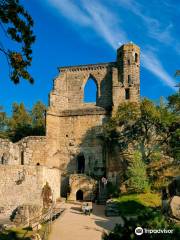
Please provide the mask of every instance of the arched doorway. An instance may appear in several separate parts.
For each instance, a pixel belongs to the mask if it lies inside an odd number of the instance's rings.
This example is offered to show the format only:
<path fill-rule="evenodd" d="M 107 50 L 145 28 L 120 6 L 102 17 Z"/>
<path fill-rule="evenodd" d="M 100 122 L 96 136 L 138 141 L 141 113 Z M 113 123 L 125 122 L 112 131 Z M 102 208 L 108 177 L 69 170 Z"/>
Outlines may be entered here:
<path fill-rule="evenodd" d="M 83 154 L 80 154 L 77 158 L 77 172 L 80 173 L 84 173 L 85 169 L 85 159 Z"/>
<path fill-rule="evenodd" d="M 78 190 L 76 193 L 76 200 L 83 200 L 83 191 L 82 190 Z"/>

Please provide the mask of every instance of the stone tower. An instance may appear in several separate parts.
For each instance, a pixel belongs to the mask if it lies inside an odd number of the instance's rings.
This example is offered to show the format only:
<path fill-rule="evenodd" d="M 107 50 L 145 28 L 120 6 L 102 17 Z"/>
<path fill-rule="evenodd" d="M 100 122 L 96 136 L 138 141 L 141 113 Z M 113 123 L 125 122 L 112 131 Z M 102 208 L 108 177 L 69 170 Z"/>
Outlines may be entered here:
<path fill-rule="evenodd" d="M 116 66 L 117 67 L 113 68 L 112 87 L 113 109 L 113 113 L 115 113 L 120 103 L 124 102 L 125 101 L 130 101 L 135 102 L 139 101 L 140 91 L 140 50 L 138 46 L 130 42 L 130 43 L 122 45 L 118 50 L 117 48 L 117 59 Z"/>

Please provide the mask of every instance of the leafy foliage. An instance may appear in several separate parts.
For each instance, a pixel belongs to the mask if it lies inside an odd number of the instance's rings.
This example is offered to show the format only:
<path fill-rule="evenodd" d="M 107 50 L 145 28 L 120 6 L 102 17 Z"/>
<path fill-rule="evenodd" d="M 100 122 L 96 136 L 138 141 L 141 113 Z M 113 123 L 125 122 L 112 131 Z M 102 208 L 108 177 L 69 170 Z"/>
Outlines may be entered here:
<path fill-rule="evenodd" d="M 132 175 L 134 170 L 134 176 L 139 176 L 139 180 L 133 181 L 135 183 L 140 182 L 140 177 L 137 173 L 142 171 L 140 168 L 144 169 L 144 175 L 145 173 L 145 168 L 150 182 L 158 181 L 162 177 L 166 182 L 166 178 L 172 177 L 177 169 L 178 162 L 180 158 L 180 119 L 179 108 L 180 102 L 179 93 L 169 97 L 169 102 L 165 103 L 161 98 L 160 104 L 156 105 L 151 101 L 147 99 L 142 99 L 140 103 L 131 103 L 133 102 L 123 103 L 120 105 L 116 114 L 110 121 L 103 126 L 102 134 L 104 141 L 110 150 L 112 145 L 119 146 L 119 153 L 131 168 L 131 173 Z M 133 155 L 131 154 L 135 151 L 140 152 L 142 159 L 142 163 L 136 161 L 132 164 Z M 171 168 L 171 174 L 167 171 Z M 127 173 L 125 178 L 129 177 Z M 157 184 L 156 186 L 161 186 Z"/>
<path fill-rule="evenodd" d="M 33 24 L 33 20 L 29 14 L 19 2 L 19 0 L 0 0 L 0 26 L 7 37 L 11 39 L 15 43 L 14 50 L 10 49 L 6 47 L 1 43 L 0 50 L 6 57 L 11 71 L 10 76 L 11 80 L 15 83 L 19 83 L 21 77 L 22 78 L 27 80 L 31 83 L 33 83 L 33 79 L 27 70 L 27 66 L 28 68 L 31 64 L 32 60 L 31 54 L 32 56 L 32 45 L 35 40 L 35 37 L 32 30 Z M 17 48 L 17 45 L 21 47 Z"/>
<path fill-rule="evenodd" d="M 42 102 L 38 101 L 33 107 L 31 112 L 32 126 L 33 131 L 33 135 L 44 135 L 45 133 L 45 117 L 46 107 Z"/>
<path fill-rule="evenodd" d="M 2 111 L 3 109 L 0 105 L 0 138 L 6 138 L 7 136 L 6 131 L 5 133 L 6 129 L 6 125 L 7 121 L 6 113 Z"/>
<path fill-rule="evenodd" d="M 107 194 L 109 198 L 113 198 L 111 197 L 115 198 L 113 197 L 118 197 L 120 193 L 120 191 L 117 185 L 114 184 L 110 182 L 108 182 L 107 185 Z"/>
<path fill-rule="evenodd" d="M 24 104 L 22 103 L 18 105 L 19 104 L 15 103 L 13 105 L 13 112 L 12 116 L 9 120 L 8 124 L 8 128 L 9 136 L 12 141 L 16 141 L 19 140 L 24 137 L 29 135 L 31 131 L 31 118 L 29 114 L 26 110 Z"/>
<path fill-rule="evenodd" d="M 39 100 L 33 107 L 32 111 L 27 111 L 23 103 L 17 104 L 19 103 L 13 103 L 12 112 L 12 116 L 8 118 L 4 112 L 0 112 L 0 137 L 5 138 L 9 138 L 11 141 L 16 142 L 23 138 L 23 137 L 30 136 L 37 136 L 45 135 L 45 116 L 46 106 L 42 103 Z"/>
<path fill-rule="evenodd" d="M 135 218 L 129 218 L 123 217 L 124 222 L 124 226 L 121 226 L 120 224 L 115 227 L 113 231 L 108 234 L 104 234 L 103 239 L 104 240 L 115 240 L 134 239 L 142 239 L 146 240 L 151 239 L 161 239 L 174 240 L 179 239 L 180 235 L 180 229 L 175 224 L 168 222 L 166 218 L 162 215 L 160 211 L 157 210 L 147 209 Z M 150 229 L 172 229 L 174 233 L 170 234 L 166 233 L 150 234 L 145 234 L 145 233 L 140 236 L 135 235 L 135 230 L 138 226 L 143 228 Z"/>
<path fill-rule="evenodd" d="M 143 192 L 147 192 L 149 189 L 149 184 L 147 175 L 146 170 L 146 164 L 143 162 L 141 153 L 137 151 L 134 154 L 133 158 L 128 168 L 127 174 L 128 178 L 128 187 L 130 191 L 139 193 Z"/>

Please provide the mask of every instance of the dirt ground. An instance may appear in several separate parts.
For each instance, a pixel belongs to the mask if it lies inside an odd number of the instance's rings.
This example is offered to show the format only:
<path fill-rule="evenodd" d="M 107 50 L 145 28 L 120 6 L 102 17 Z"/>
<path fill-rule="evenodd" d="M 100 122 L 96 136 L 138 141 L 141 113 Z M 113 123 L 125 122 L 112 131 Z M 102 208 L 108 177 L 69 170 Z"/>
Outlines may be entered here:
<path fill-rule="evenodd" d="M 85 215 L 80 211 L 80 207 L 78 205 L 74 204 L 65 204 L 65 208 L 66 208 L 65 212 L 53 223 L 51 232 L 49 238 L 49 240 L 101 240 L 103 232 L 112 230 L 114 228 L 115 224 L 120 223 L 122 224 L 122 220 L 121 217 L 106 217 L 104 214 L 104 206 L 98 205 L 93 204 L 93 213 L 89 216 L 90 215 Z"/>

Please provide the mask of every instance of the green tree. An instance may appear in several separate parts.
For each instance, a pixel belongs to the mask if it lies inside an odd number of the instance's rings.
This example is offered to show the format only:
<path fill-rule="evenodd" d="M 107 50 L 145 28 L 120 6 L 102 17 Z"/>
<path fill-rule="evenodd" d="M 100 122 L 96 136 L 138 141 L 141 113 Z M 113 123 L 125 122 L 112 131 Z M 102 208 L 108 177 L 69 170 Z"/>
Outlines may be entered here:
<path fill-rule="evenodd" d="M 29 113 L 27 112 L 23 103 L 17 104 L 18 103 L 13 103 L 13 110 L 12 117 L 9 119 L 8 124 L 8 131 L 10 139 L 14 142 L 15 142 L 26 136 L 27 136 L 31 135 L 32 129 L 31 125 L 32 123 L 31 117 Z"/>
<path fill-rule="evenodd" d="M 172 111 L 178 114 L 180 114 L 180 92 L 176 93 L 168 97 L 168 108 Z"/>
<path fill-rule="evenodd" d="M 38 101 L 33 107 L 31 113 L 32 123 L 33 135 L 44 135 L 45 133 L 45 119 L 46 107 L 42 102 Z"/>
<path fill-rule="evenodd" d="M 168 109 L 176 115 L 174 123 L 171 127 L 170 130 L 172 133 L 169 138 L 168 145 L 169 148 L 168 148 L 171 154 L 175 159 L 179 160 L 180 158 L 180 92 L 178 92 L 168 97 Z"/>
<path fill-rule="evenodd" d="M 133 155 L 133 157 L 130 163 L 128 168 L 127 173 L 128 178 L 127 183 L 130 191 L 139 193 L 146 192 L 149 190 L 149 184 L 147 175 L 146 170 L 146 165 L 143 160 L 142 157 L 141 153 L 139 151 L 135 151 Z"/>
<path fill-rule="evenodd" d="M 3 109 L 0 105 L 0 138 L 6 138 L 7 137 L 6 130 L 7 125 L 5 124 L 7 124 L 7 120 L 6 113 L 2 111 Z"/>
<path fill-rule="evenodd" d="M 29 14 L 19 2 L 19 0 L 0 0 L 0 26 L 6 37 L 10 38 L 14 43 L 14 50 L 9 48 L 9 47 L 0 42 L 0 52 L 5 55 L 10 69 L 10 79 L 15 83 L 19 83 L 20 79 L 22 78 L 27 80 L 31 83 L 33 83 L 33 79 L 27 70 L 27 66 L 28 68 L 31 64 L 32 60 L 31 54 L 32 56 L 32 45 L 35 40 L 35 37 L 32 30 L 33 24 L 33 20 Z"/>
<path fill-rule="evenodd" d="M 169 105 L 165 104 L 161 99 L 160 105 L 156 105 L 151 101 L 147 99 L 142 99 L 140 103 L 122 103 L 119 107 L 116 115 L 107 123 L 103 126 L 102 137 L 110 149 L 114 145 L 119 146 L 119 150 L 122 157 L 126 159 L 128 166 L 128 163 L 131 159 L 132 152 L 136 150 L 140 151 L 143 160 L 147 167 L 147 171 L 150 182 L 157 181 L 163 176 L 173 176 L 175 170 L 179 169 L 177 166 L 177 162 L 179 155 L 179 118 L 177 111 L 170 110 Z M 171 173 L 167 171 L 171 168 Z M 174 161 L 171 157 L 175 157 Z M 162 178 L 166 181 L 165 177 Z"/>

